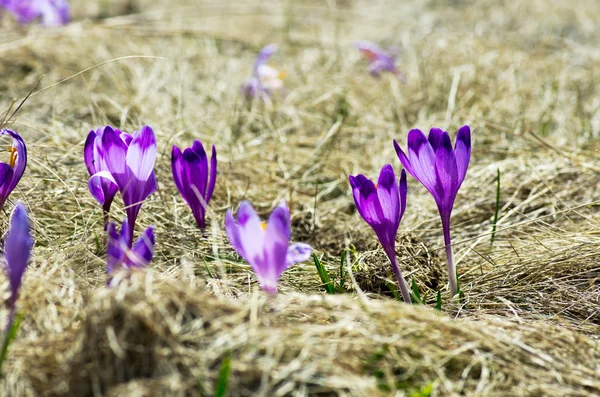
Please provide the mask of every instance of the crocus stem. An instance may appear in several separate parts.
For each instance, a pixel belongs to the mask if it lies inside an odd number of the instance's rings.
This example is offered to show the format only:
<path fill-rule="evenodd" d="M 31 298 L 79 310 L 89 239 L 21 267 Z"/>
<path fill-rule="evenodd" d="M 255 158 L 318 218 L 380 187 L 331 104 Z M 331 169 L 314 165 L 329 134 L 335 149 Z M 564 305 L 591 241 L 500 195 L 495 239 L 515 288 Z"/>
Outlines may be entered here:
<path fill-rule="evenodd" d="M 410 294 L 410 292 L 403 277 L 400 269 L 398 265 L 395 253 L 395 250 L 392 249 L 388 254 L 390 261 L 402 294 L 405 303 L 412 304 L 412 300 Z"/>
<path fill-rule="evenodd" d="M 447 260 L 450 289 L 452 297 L 456 296 L 458 292 L 457 287 L 457 278 L 456 269 L 453 260 L 453 255 L 451 242 L 450 227 L 450 216 L 442 216 L 442 223 L 444 236 L 444 240 Z"/>

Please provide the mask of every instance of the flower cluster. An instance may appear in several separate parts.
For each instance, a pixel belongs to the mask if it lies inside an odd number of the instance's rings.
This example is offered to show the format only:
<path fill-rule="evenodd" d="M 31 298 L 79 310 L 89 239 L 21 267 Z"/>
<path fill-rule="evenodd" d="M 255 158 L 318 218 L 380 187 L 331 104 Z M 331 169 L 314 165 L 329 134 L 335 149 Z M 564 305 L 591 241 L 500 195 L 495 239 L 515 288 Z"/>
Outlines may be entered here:
<path fill-rule="evenodd" d="M 4 8 L 15 17 L 18 22 L 22 24 L 28 24 L 36 20 L 40 20 L 42 25 L 48 27 L 53 27 L 67 24 L 70 20 L 70 8 L 67 0 L 0 0 L 0 7 Z"/>

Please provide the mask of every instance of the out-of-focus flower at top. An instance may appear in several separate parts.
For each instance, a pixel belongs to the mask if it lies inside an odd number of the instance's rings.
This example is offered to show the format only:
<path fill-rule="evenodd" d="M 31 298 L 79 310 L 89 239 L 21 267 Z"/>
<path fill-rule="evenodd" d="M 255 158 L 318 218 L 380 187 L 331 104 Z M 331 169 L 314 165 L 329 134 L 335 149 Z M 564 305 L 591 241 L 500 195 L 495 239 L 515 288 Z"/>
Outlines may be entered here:
<path fill-rule="evenodd" d="M 5 129 L 0 131 L 0 136 L 9 135 L 13 141 L 12 145 L 8 148 L 9 156 L 9 163 L 0 162 L 0 209 L 3 207 L 7 199 L 18 183 L 22 176 L 25 170 L 27 161 L 27 152 L 24 140 L 15 132 L 11 130 Z"/>
<path fill-rule="evenodd" d="M 89 173 L 90 177 L 101 171 L 110 171 L 107 164 L 107 155 L 103 149 L 102 142 L 102 136 L 105 129 L 114 129 L 110 126 L 106 126 L 90 131 L 87 137 L 84 147 L 84 160 Z M 118 190 L 118 186 L 109 179 L 104 178 L 100 180 L 100 187 L 94 186 L 94 190 L 90 189 L 91 193 L 102 206 L 104 213 L 104 224 L 106 229 L 108 222 L 108 216 L 111 205 Z M 128 134 L 115 129 L 114 131 L 128 147 L 133 137 Z M 125 162 L 125 158 L 120 159 L 113 159 Z"/>
<path fill-rule="evenodd" d="M 206 209 L 213 193 L 216 181 L 217 171 L 217 153 L 213 144 L 212 148 L 211 165 L 209 170 L 207 155 L 202 143 L 198 140 L 195 140 L 191 148 L 187 148 L 182 152 L 177 146 L 173 146 L 171 160 L 172 172 L 174 181 L 180 193 L 191 209 L 194 217 L 198 226 L 203 230 L 205 229 L 205 219 Z"/>
<path fill-rule="evenodd" d="M 450 220 L 454 202 L 460 187 L 466 175 L 470 159 L 471 149 L 471 134 L 469 126 L 465 125 L 458 130 L 454 149 L 448 133 L 438 128 L 431 128 L 428 138 L 420 129 L 414 129 L 408 132 L 408 155 L 403 151 L 394 139 L 394 145 L 398 156 L 405 169 L 415 178 L 421 182 L 433 196 L 438 208 L 442 223 L 445 243 L 451 293 L 454 297 L 458 292 L 456 268 L 453 262 L 450 232 Z"/>
<path fill-rule="evenodd" d="M 67 24 L 70 20 L 70 8 L 67 0 L 2 0 L 0 5 L 7 9 L 10 13 L 14 15 L 18 22 L 24 24 L 28 24 L 35 20 L 40 19 L 42 24 L 47 27 L 54 27 Z"/>
<path fill-rule="evenodd" d="M 265 100 L 273 97 L 274 93 L 282 91 L 284 87 L 283 80 L 286 74 L 270 66 L 266 63 L 279 47 L 275 44 L 269 44 L 260 51 L 253 66 L 252 72 L 252 76 L 242 85 L 241 89 L 247 99 L 259 98 Z"/>
<path fill-rule="evenodd" d="M 29 261 L 33 244 L 33 240 L 31 237 L 29 220 L 26 208 L 22 203 L 18 202 L 13 210 L 10 221 L 9 229 L 4 242 L 4 252 L 5 260 L 4 267 L 7 273 L 11 292 L 8 304 L 10 309 L 9 317 L 7 327 L 7 331 L 11 328 L 15 313 L 15 307 L 24 274 Z"/>
<path fill-rule="evenodd" d="M 231 210 L 227 211 L 225 221 L 226 232 L 230 243 L 240 256 L 244 258 L 250 265 L 255 273 L 263 290 L 270 294 L 276 294 L 278 283 L 282 273 L 289 267 L 296 263 L 309 260 L 312 250 L 309 245 L 302 243 L 289 244 L 291 236 L 290 214 L 286 202 L 281 202 L 271 215 L 268 222 L 262 222 L 250 203 L 244 200 L 237 211 L 237 221 L 235 220 Z"/>
<path fill-rule="evenodd" d="M 407 186 L 406 173 L 402 170 L 399 185 L 396 179 L 392 165 L 386 164 L 381 171 L 376 185 L 362 174 L 355 176 L 350 175 L 349 179 L 352 189 L 356 208 L 365 221 L 371 226 L 376 233 L 384 250 L 390 261 L 405 302 L 412 303 L 410 293 L 397 262 L 395 247 L 395 241 L 397 232 L 406 207 Z"/>
<path fill-rule="evenodd" d="M 129 144 L 126 143 L 128 139 L 123 139 L 120 133 L 109 127 L 105 127 L 101 139 L 101 145 L 105 163 L 109 170 L 99 170 L 91 177 L 88 183 L 89 190 L 96 199 L 102 203 L 104 199 L 103 180 L 107 180 L 117 185 L 125 204 L 130 234 L 129 239 L 132 240 L 135 223 L 141 207 L 145 199 L 157 190 L 157 184 L 153 168 L 155 163 L 157 148 L 155 135 L 151 127 L 145 125 L 141 130 L 134 133 Z"/>
<path fill-rule="evenodd" d="M 358 41 L 354 44 L 360 52 L 370 61 L 369 72 L 373 77 L 379 77 L 382 72 L 389 72 L 396 75 L 401 81 L 405 82 L 406 78 L 404 74 L 396 68 L 396 59 L 398 50 L 392 49 L 385 51 L 377 45 L 368 41 Z"/>
<path fill-rule="evenodd" d="M 107 273 L 110 275 L 116 270 L 120 268 L 128 270 L 135 269 L 145 269 L 151 260 L 154 252 L 155 240 L 154 230 L 153 226 L 148 227 L 138 238 L 133 246 L 127 219 L 124 219 L 120 232 L 117 232 L 115 224 L 110 222 L 107 229 L 108 236 L 107 247 Z"/>

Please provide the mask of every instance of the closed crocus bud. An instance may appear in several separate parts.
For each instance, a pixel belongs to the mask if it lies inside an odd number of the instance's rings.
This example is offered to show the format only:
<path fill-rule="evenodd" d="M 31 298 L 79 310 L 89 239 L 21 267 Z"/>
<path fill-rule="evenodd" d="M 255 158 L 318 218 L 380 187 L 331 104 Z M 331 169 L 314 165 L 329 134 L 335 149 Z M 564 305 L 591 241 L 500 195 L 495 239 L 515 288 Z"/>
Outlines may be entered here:
<path fill-rule="evenodd" d="M 349 177 L 355 204 L 358 211 L 367 224 L 372 227 L 381 243 L 390 261 L 405 302 L 411 303 L 410 293 L 397 262 L 395 250 L 395 240 L 399 225 L 406 207 L 407 186 L 406 173 L 402 170 L 399 184 L 396 179 L 392 165 L 387 164 L 381 170 L 377 184 L 375 184 L 365 176 L 361 174 Z"/>
<path fill-rule="evenodd" d="M 195 140 L 191 148 L 187 148 L 182 152 L 177 146 L 173 146 L 172 150 L 171 163 L 172 173 L 175 184 L 180 193 L 191 209 L 196 222 L 199 228 L 204 230 L 206 226 L 205 220 L 206 210 L 213 193 L 216 181 L 217 171 L 217 155 L 215 147 L 212 145 L 212 151 L 210 171 L 206 152 L 203 145 L 199 140 Z"/>
<path fill-rule="evenodd" d="M 404 167 L 412 176 L 423 184 L 431 194 L 436 202 L 442 223 L 445 243 L 451 293 L 454 297 L 458 293 L 456 269 L 453 262 L 450 231 L 450 219 L 455 199 L 462 183 L 465 178 L 470 160 L 471 148 L 471 134 L 469 126 L 465 125 L 458 130 L 454 149 L 448 133 L 438 128 L 431 128 L 428 138 L 421 130 L 415 129 L 408 132 L 408 155 L 403 151 L 395 140 L 394 145 L 399 158 Z"/>
<path fill-rule="evenodd" d="M 278 47 L 276 44 L 269 44 L 261 49 L 254 63 L 252 71 L 252 76 L 242 85 L 241 90 L 248 100 L 258 98 L 264 100 L 272 98 L 274 93 L 283 90 L 284 86 L 283 81 L 284 73 L 266 64 L 271 56 L 277 51 Z"/>
<path fill-rule="evenodd" d="M 289 267 L 296 263 L 309 260 L 312 250 L 309 245 L 302 243 L 289 244 L 291 236 L 290 215 L 287 205 L 283 201 L 272 213 L 268 222 L 262 222 L 249 202 L 243 201 L 239 207 L 236 221 L 230 209 L 227 211 L 225 222 L 226 231 L 230 243 L 240 256 L 248 262 L 256 275 L 262 288 L 268 294 L 277 294 L 277 286 L 282 273 Z"/>

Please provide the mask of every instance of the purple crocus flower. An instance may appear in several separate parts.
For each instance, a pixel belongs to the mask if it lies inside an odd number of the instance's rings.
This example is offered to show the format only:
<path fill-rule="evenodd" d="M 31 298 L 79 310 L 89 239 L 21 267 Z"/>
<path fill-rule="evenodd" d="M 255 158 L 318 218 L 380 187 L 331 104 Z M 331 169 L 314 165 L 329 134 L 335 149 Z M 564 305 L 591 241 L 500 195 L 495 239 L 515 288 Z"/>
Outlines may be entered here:
<path fill-rule="evenodd" d="M 0 130 L 0 136 L 4 135 L 8 135 L 13 139 L 13 143 L 8 149 L 10 154 L 9 163 L 0 162 L 0 209 L 4 206 L 5 202 L 20 180 L 25 170 L 27 161 L 27 152 L 25 143 L 19 134 L 11 130 L 5 129 Z"/>
<path fill-rule="evenodd" d="M 43 26 L 52 27 L 64 25 L 70 21 L 70 8 L 67 0 L 5 0 L 0 4 L 16 17 L 19 23 L 26 24 L 31 23 L 33 20 L 40 19 Z"/>
<path fill-rule="evenodd" d="M 120 232 L 117 232 L 114 222 L 109 223 L 107 230 L 108 235 L 107 254 L 107 272 L 109 275 L 119 268 L 128 269 L 143 269 L 147 267 L 153 256 L 155 241 L 154 229 L 152 225 L 142 233 L 133 246 L 127 219 L 124 219 Z"/>
<path fill-rule="evenodd" d="M 14 320 L 16 303 L 22 282 L 23 276 L 30 258 L 33 242 L 30 232 L 30 228 L 28 216 L 26 208 L 22 203 L 18 202 L 13 211 L 11 217 L 9 229 L 4 242 L 5 267 L 8 277 L 11 293 L 8 303 L 10 310 L 8 322 L 6 330 L 9 331 Z"/>
<path fill-rule="evenodd" d="M 105 129 L 112 129 L 120 137 L 128 147 L 132 139 L 131 135 L 114 129 L 110 126 L 106 126 L 90 131 L 87 137 L 84 147 L 84 158 L 90 177 L 101 171 L 110 171 L 107 164 L 106 154 L 102 145 L 102 136 Z M 104 219 L 105 231 L 108 224 L 110 207 L 118 190 L 118 186 L 110 180 L 105 178 L 100 180 L 100 190 L 95 185 L 94 190 L 89 189 L 94 196 L 102 206 L 104 213 Z M 119 160 L 125 163 L 125 157 Z"/>
<path fill-rule="evenodd" d="M 360 52 L 370 61 L 369 71 L 372 76 L 379 77 L 382 72 L 389 72 L 394 74 L 402 81 L 406 80 L 405 75 L 396 68 L 396 56 L 397 50 L 392 49 L 386 52 L 374 43 L 367 41 L 358 41 L 354 44 Z"/>
<path fill-rule="evenodd" d="M 212 196 L 216 182 L 217 170 L 217 156 L 214 144 L 212 148 L 211 165 L 209 174 L 208 160 L 203 145 L 199 140 L 195 140 L 191 148 L 187 148 L 182 152 L 177 146 L 173 146 L 172 151 L 171 163 L 173 178 L 176 185 L 180 193 L 192 210 L 192 212 L 198 226 L 203 230 L 205 229 L 205 218 L 206 208 Z"/>
<path fill-rule="evenodd" d="M 129 228 L 129 239 L 132 240 L 135 223 L 140 209 L 145 199 L 157 190 L 157 184 L 153 168 L 155 162 L 157 149 L 155 136 L 151 127 L 145 126 L 139 131 L 134 133 L 128 146 L 120 133 L 107 126 L 102 133 L 101 144 L 105 163 L 108 169 L 97 171 L 90 179 L 88 185 L 90 191 L 96 200 L 102 203 L 105 198 L 102 181 L 107 180 L 117 185 L 125 204 Z"/>
<path fill-rule="evenodd" d="M 409 291 L 397 262 L 395 248 L 395 241 L 397 232 L 406 207 L 407 186 L 406 173 L 402 169 L 399 185 L 396 179 L 392 165 L 387 164 L 381 170 L 377 185 L 362 174 L 355 176 L 348 176 L 352 187 L 355 204 L 358 211 L 363 218 L 373 229 L 378 237 L 383 248 L 390 261 L 402 294 L 406 303 L 412 303 Z"/>
<path fill-rule="evenodd" d="M 241 89 L 247 99 L 259 98 L 263 100 L 272 97 L 274 92 L 283 89 L 283 73 L 273 68 L 266 64 L 270 57 L 277 51 L 278 47 L 276 44 L 270 44 L 261 49 L 254 63 L 252 71 L 252 76 L 242 85 Z"/>
<path fill-rule="evenodd" d="M 457 295 L 457 276 L 455 267 L 453 262 L 450 232 L 450 218 L 455 198 L 466 175 L 470 159 L 471 147 L 471 135 L 469 126 L 465 125 L 458 130 L 454 149 L 448 133 L 438 128 L 431 128 L 428 139 L 421 130 L 415 129 L 408 132 L 408 157 L 394 139 L 394 145 L 399 158 L 405 168 L 411 175 L 422 183 L 433 196 L 436 202 L 442 223 L 447 256 L 450 285 L 452 296 Z"/>
<path fill-rule="evenodd" d="M 231 210 L 227 211 L 225 221 L 226 232 L 230 243 L 240 256 L 244 258 L 251 266 L 257 277 L 263 290 L 270 294 L 276 294 L 278 282 L 282 273 L 293 264 L 304 261 L 310 258 L 312 249 L 309 245 L 302 243 L 289 244 L 291 236 L 290 215 L 287 205 L 283 200 L 272 213 L 267 223 L 262 222 L 249 202 L 245 201 L 240 204 L 237 214 L 237 223 Z"/>

